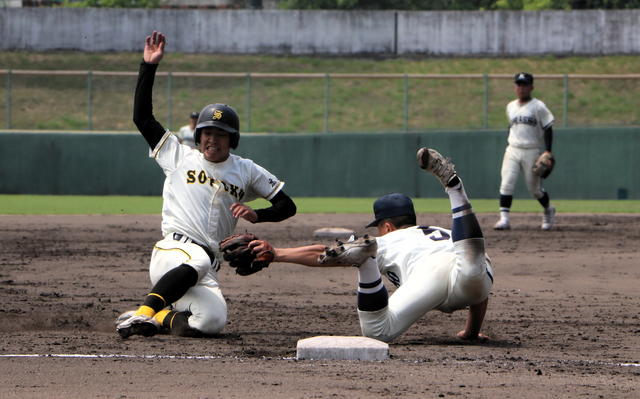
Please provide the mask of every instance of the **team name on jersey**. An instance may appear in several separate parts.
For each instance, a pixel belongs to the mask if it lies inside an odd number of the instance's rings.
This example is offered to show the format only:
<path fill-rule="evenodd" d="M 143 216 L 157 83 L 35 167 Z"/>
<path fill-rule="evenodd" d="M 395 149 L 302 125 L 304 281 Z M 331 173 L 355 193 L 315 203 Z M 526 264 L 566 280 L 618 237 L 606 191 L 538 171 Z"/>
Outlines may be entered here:
<path fill-rule="evenodd" d="M 524 124 L 529 125 L 535 127 L 537 124 L 537 120 L 535 117 L 523 116 L 516 116 L 516 117 L 510 120 L 509 127 L 519 124 Z"/>
<path fill-rule="evenodd" d="M 187 184 L 194 184 L 198 183 L 202 185 L 208 184 L 213 187 L 216 181 L 214 178 L 207 176 L 206 172 L 202 169 L 199 173 L 195 170 L 188 170 L 186 174 L 187 176 Z M 243 189 L 237 186 L 218 180 L 223 187 L 225 191 L 240 201 L 242 200 L 245 194 Z"/>

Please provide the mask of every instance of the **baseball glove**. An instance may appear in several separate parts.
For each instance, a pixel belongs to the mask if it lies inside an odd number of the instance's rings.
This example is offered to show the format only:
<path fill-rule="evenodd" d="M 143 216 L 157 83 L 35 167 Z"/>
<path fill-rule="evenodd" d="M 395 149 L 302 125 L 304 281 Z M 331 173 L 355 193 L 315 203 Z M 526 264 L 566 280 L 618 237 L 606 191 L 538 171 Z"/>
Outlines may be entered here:
<path fill-rule="evenodd" d="M 532 169 L 534 173 L 544 179 L 548 177 L 551 173 L 555 165 L 555 161 L 554 157 L 551 153 L 545 152 L 539 156 L 534 165 Z"/>
<path fill-rule="evenodd" d="M 222 252 L 224 260 L 228 261 L 230 266 L 236 269 L 236 273 L 243 276 L 247 276 L 256 273 L 269 266 L 270 262 L 274 260 L 274 255 L 271 251 L 266 250 L 256 253 L 249 247 L 249 243 L 259 238 L 251 234 L 246 233 L 232 236 L 224 239 L 220 244 L 220 251 Z"/>

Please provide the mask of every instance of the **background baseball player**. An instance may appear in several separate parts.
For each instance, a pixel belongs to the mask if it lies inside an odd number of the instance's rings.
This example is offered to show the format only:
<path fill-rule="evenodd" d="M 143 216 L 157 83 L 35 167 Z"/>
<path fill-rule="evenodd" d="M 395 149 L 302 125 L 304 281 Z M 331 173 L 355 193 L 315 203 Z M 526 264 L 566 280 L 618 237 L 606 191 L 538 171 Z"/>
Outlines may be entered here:
<path fill-rule="evenodd" d="M 377 227 L 380 237 L 375 238 L 367 236 L 344 243 L 340 242 L 331 247 L 316 245 L 294 248 L 274 248 L 262 240 L 255 241 L 250 244 L 257 251 L 268 249 L 275 253 L 274 261 L 324 267 L 353 265 L 358 267 L 359 282 L 357 307 L 363 335 L 387 342 L 396 338 L 427 312 L 434 309 L 449 313 L 469 306 L 469 313 L 465 329 L 457 334 L 458 338 L 466 340 L 474 339 L 489 340 L 487 336 L 480 334 L 493 282 L 493 272 L 491 262 L 485 253 L 485 241 L 479 224 L 467 197 L 462 183 L 449 159 L 444 159 L 437 151 L 424 148 L 418 152 L 418 164 L 439 179 L 450 197 L 453 217 L 452 230 L 435 227 L 416 226 L 416 216 L 411 199 L 403 194 L 392 193 L 376 200 L 374 204 L 375 220 L 366 227 Z M 389 297 L 381 278 L 382 273 L 399 288 Z"/>
<path fill-rule="evenodd" d="M 156 69 L 164 54 L 165 36 L 154 31 L 152 36 L 146 38 L 143 60 L 140 66 L 134 102 L 134 122 L 148 143 L 151 157 L 156 160 L 166 175 L 163 191 L 162 230 L 164 239 L 155 244 L 150 263 L 150 276 L 153 288 L 137 311 L 128 311 L 116 319 L 116 329 L 123 338 L 133 335 L 151 336 L 157 333 L 161 325 L 181 335 L 194 336 L 219 333 L 226 323 L 227 307 L 218 283 L 217 274 L 222 258 L 219 249 L 219 240 L 232 234 L 239 216 L 253 223 L 282 221 L 296 213 L 295 203 L 282 191 L 283 183 L 263 168 L 248 160 L 229 153 L 231 148 L 236 149 L 240 137 L 238 116 L 234 109 L 224 104 L 210 104 L 200 113 L 193 140 L 200 145 L 202 151 L 195 151 L 179 143 L 177 138 L 156 121 L 152 112 L 152 90 Z M 269 200 L 273 206 L 255 211 L 243 203 L 259 197 Z"/>
<path fill-rule="evenodd" d="M 196 145 L 194 141 L 194 133 L 199 117 L 199 112 L 195 111 L 190 113 L 190 124 L 185 126 L 181 127 L 176 135 L 178 138 L 180 143 L 188 146 L 192 148 L 196 148 Z"/>
<path fill-rule="evenodd" d="M 534 77 L 528 73 L 522 72 L 515 75 L 515 91 L 518 98 L 507 105 L 506 112 L 509 122 L 508 145 L 504 155 L 501 173 L 500 200 L 500 220 L 495 224 L 494 229 L 499 230 L 510 230 L 510 209 L 517 180 L 521 171 L 523 170 L 527 187 L 531 195 L 537 199 L 544 208 L 541 228 L 548 231 L 553 224 L 556 209 L 551 203 L 548 195 L 541 185 L 542 178 L 533 172 L 533 167 L 540 154 L 540 149 L 544 141 L 545 151 L 551 155 L 553 115 L 542 101 L 531 97 L 531 93 L 534 89 L 533 83 Z"/>

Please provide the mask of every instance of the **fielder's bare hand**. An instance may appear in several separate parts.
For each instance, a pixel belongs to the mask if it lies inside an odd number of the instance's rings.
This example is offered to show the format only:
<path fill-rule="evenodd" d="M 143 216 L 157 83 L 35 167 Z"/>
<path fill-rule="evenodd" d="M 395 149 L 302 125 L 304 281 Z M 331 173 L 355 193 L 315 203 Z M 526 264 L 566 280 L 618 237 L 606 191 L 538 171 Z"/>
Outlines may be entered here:
<path fill-rule="evenodd" d="M 152 35 L 146 38 L 145 47 L 143 57 L 144 61 L 151 64 L 158 64 L 162 59 L 164 54 L 164 50 L 166 42 L 165 36 L 161 33 L 154 31 Z"/>
<path fill-rule="evenodd" d="M 256 212 L 252 208 L 247 205 L 237 202 L 232 204 L 230 208 L 232 212 L 234 218 L 242 218 L 250 222 L 254 223 L 258 220 L 258 216 Z"/>

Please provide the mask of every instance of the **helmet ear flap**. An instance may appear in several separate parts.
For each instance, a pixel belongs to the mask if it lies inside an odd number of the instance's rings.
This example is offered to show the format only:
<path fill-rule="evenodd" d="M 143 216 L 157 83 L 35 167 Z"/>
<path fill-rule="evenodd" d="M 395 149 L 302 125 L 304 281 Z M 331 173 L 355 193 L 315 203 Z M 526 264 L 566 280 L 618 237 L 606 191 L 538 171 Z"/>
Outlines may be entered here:
<path fill-rule="evenodd" d="M 239 142 L 240 137 L 240 133 L 238 132 L 236 133 L 231 133 L 230 136 L 230 147 L 235 150 L 237 149 Z"/>

